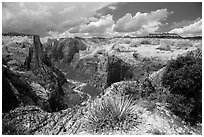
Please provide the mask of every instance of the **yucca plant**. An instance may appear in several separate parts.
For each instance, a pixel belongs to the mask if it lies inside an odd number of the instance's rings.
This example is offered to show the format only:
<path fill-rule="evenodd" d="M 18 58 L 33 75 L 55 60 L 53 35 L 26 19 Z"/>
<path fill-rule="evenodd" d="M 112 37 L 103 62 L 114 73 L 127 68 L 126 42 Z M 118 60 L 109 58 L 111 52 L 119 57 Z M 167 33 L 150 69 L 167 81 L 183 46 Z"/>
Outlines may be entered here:
<path fill-rule="evenodd" d="M 105 130 L 114 130 L 117 128 L 122 129 L 120 130 L 125 130 L 130 128 L 130 126 L 131 122 L 135 122 L 136 114 L 136 112 L 135 114 L 137 108 L 135 104 L 132 102 L 132 98 L 128 97 L 127 97 L 124 95 L 119 94 L 115 94 L 104 98 L 102 99 L 95 99 L 90 105 L 88 111 L 87 119 L 87 123 L 88 129 L 92 131 L 97 132 Z"/>

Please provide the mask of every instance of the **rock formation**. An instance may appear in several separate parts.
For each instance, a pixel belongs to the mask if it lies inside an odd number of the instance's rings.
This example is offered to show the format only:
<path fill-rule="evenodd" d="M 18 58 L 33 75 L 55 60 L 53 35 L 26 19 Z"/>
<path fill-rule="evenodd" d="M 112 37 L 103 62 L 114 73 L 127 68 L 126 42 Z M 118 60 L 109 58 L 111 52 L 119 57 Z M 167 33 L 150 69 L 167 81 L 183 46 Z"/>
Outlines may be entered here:
<path fill-rule="evenodd" d="M 49 135 L 68 134 L 75 134 L 80 127 L 81 125 L 81 119 L 83 115 L 81 114 L 83 113 L 82 108 L 77 107 L 64 110 L 57 112 L 49 113 L 44 111 L 38 107 L 34 106 L 27 106 L 23 107 L 19 107 L 3 115 L 2 118 L 3 118 L 2 123 L 3 123 L 2 128 L 3 134 L 8 135 L 35 135 L 33 134 L 40 135 Z"/>
<path fill-rule="evenodd" d="M 131 79 L 132 77 L 132 73 L 133 67 L 130 65 L 126 63 L 117 57 L 115 56 L 109 56 L 105 54 L 98 54 L 92 58 L 87 58 L 79 59 L 76 55 L 75 57 L 71 63 L 72 67 L 81 71 L 91 76 L 89 80 L 88 79 L 88 83 L 100 89 L 104 89 L 112 84 L 112 83 L 122 81 L 120 80 Z"/>
<path fill-rule="evenodd" d="M 79 38 L 63 38 L 59 39 L 59 41 L 55 39 L 48 39 L 47 44 L 46 42 L 45 47 L 46 51 L 51 58 L 58 62 L 66 63 L 70 63 L 73 58 L 74 54 L 78 52 L 80 51 L 78 50 L 85 50 L 87 47 L 85 43 L 84 44 L 83 39 Z"/>
<path fill-rule="evenodd" d="M 10 110 L 22 105 L 41 105 L 40 103 L 40 99 L 32 90 L 31 86 L 27 83 L 23 77 L 19 77 L 21 76 L 15 74 L 11 71 L 9 69 L 7 66 L 3 65 L 2 68 L 2 83 L 3 87 L 2 94 L 2 110 L 3 112 L 7 112 Z M 45 104 L 44 105 L 45 107 Z"/>
<path fill-rule="evenodd" d="M 4 45 L 3 50 L 3 56 L 4 64 L 2 73 L 3 77 L 3 81 L 7 86 L 4 87 L 2 92 L 4 96 L 2 100 L 6 100 L 7 103 L 3 103 L 3 108 L 8 109 L 4 111 L 7 111 L 14 108 L 20 105 L 25 105 L 30 104 L 39 106 L 43 109 L 47 111 L 57 111 L 66 108 L 66 104 L 63 102 L 63 98 L 64 92 L 61 87 L 65 83 L 65 79 L 62 73 L 52 66 L 49 60 L 43 50 L 42 44 L 40 42 L 39 36 L 33 36 L 33 43 L 24 44 L 24 48 L 21 47 L 21 44 L 17 43 L 11 43 L 8 45 Z M 15 67 L 10 62 L 18 62 Z M 15 99 L 12 100 L 7 100 L 8 96 L 12 96 L 10 97 Z M 16 98 L 19 101 L 16 104 Z M 9 54 L 9 57 L 4 54 Z M 10 104 L 12 106 L 7 106 Z M 5 59 L 4 57 L 8 57 Z"/>
<path fill-rule="evenodd" d="M 127 39 L 119 38 L 115 39 L 95 38 L 72 38 L 50 39 L 42 46 L 39 36 L 18 36 L 11 42 L 4 42 L 2 46 L 3 53 L 2 77 L 2 128 L 3 134 L 26 134 L 37 135 L 41 134 L 46 135 L 71 134 L 90 134 L 85 128 L 89 103 L 97 99 L 103 99 L 114 94 L 120 93 L 126 96 L 132 96 L 135 103 L 138 107 L 137 113 L 138 123 L 130 130 L 123 134 L 201 134 L 199 131 L 191 127 L 189 128 L 163 106 L 159 103 L 154 103 L 142 100 L 148 98 L 152 95 L 157 95 L 155 86 L 160 86 L 162 75 L 165 69 L 164 64 L 160 62 L 160 58 L 145 56 L 146 53 L 137 52 L 140 46 L 134 47 L 130 47 L 131 39 Z M 100 90 L 92 96 L 90 92 L 83 92 L 83 90 L 88 84 L 102 90 Z M 197 50 L 185 54 L 192 54 L 197 57 L 201 58 L 202 54 L 201 50 Z M 68 79 L 66 72 L 73 73 L 71 77 L 78 77 L 78 79 Z M 144 48 L 150 48 L 152 44 L 143 43 Z M 86 90 L 90 90 L 88 86 Z M 82 73 L 84 76 L 82 79 Z"/>

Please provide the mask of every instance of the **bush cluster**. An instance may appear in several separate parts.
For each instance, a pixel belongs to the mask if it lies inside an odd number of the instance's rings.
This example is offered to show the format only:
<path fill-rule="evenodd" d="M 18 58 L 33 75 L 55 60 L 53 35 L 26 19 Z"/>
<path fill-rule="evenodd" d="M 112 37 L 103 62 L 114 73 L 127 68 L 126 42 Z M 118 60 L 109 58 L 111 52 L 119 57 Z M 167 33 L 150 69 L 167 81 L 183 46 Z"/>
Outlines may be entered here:
<path fill-rule="evenodd" d="M 176 60 L 172 60 L 167 63 L 166 68 L 161 79 L 162 87 L 155 87 L 147 77 L 144 81 L 139 82 L 141 86 L 136 90 L 135 88 L 133 89 L 127 89 L 133 93 L 134 100 L 142 99 L 146 100 L 150 102 L 158 102 L 168 104 L 168 109 L 176 115 L 183 119 L 184 121 L 193 125 L 197 124 L 202 122 L 202 59 L 200 56 L 196 56 L 193 54 L 187 54 L 185 57 L 183 56 L 178 57 Z"/>
<path fill-rule="evenodd" d="M 200 58 L 194 57 L 189 54 L 190 55 L 188 55 L 184 57 L 179 57 L 175 60 L 172 60 L 167 64 L 166 69 L 163 75 L 162 80 L 162 84 L 165 88 L 169 88 L 170 93 L 167 100 L 167 103 L 169 103 L 169 109 L 178 116 L 185 120 L 187 122 L 191 123 L 192 125 L 202 121 L 202 59 Z"/>
<path fill-rule="evenodd" d="M 136 68 L 135 67 L 132 73 L 133 73 L 133 80 L 145 80 L 143 79 L 147 77 L 148 76 L 146 75 L 155 71 L 157 71 L 163 67 L 164 65 L 164 63 L 159 60 L 155 58 L 144 58 L 140 61 L 142 62 L 138 64 Z M 135 54 L 134 56 L 136 56 Z"/>

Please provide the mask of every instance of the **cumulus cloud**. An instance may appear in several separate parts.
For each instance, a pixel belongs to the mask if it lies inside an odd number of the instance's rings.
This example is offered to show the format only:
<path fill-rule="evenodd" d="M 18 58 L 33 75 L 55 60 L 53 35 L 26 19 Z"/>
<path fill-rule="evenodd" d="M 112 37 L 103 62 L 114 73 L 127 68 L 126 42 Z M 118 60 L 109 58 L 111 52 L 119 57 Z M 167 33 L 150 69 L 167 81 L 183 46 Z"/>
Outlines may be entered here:
<path fill-rule="evenodd" d="M 113 35 L 114 31 L 113 33 L 113 28 L 115 24 L 114 23 L 113 16 L 109 14 L 105 16 L 102 16 L 99 18 L 92 17 L 84 18 L 82 23 L 79 26 L 75 27 L 74 27 L 70 29 L 69 30 L 70 33 L 74 33 L 78 35 L 80 34 L 78 33 L 82 33 L 82 35 L 89 36 L 87 35 L 92 36 L 108 36 Z"/>
<path fill-rule="evenodd" d="M 84 37 L 95 36 L 101 36 L 105 37 L 129 35 L 133 36 L 146 35 L 150 33 L 162 32 L 162 26 L 167 31 L 173 33 L 177 33 L 183 36 L 201 35 L 202 31 L 202 21 L 200 18 L 195 21 L 189 21 L 175 22 L 173 23 L 169 22 L 170 25 L 168 25 L 166 18 L 174 12 L 170 12 L 166 9 L 160 9 L 153 11 L 145 13 L 138 12 L 134 15 L 125 11 L 126 15 L 116 12 L 120 9 L 117 4 L 103 3 L 85 3 L 81 2 L 71 3 L 29 3 L 17 3 L 2 3 L 2 32 L 15 32 L 32 34 L 36 34 L 42 37 L 54 37 L 52 38 L 67 37 L 80 36 Z M 98 12 L 103 11 L 105 12 Z"/>
<path fill-rule="evenodd" d="M 64 33 L 60 33 L 57 31 L 51 31 L 47 33 L 49 34 L 51 38 L 62 38 L 69 37 L 73 37 L 73 35 L 68 31 L 62 32 Z"/>
<path fill-rule="evenodd" d="M 80 23 L 79 25 L 66 30 L 64 32 L 60 33 L 56 31 L 52 31 L 48 32 L 49 36 L 50 37 L 55 38 L 72 37 L 76 36 L 83 37 L 101 36 L 106 37 L 114 36 L 114 35 L 118 34 L 117 32 L 113 32 L 113 28 L 115 24 L 114 23 L 114 19 L 113 21 L 112 15 L 109 14 L 105 16 L 101 16 L 100 18 L 90 17 L 85 18 L 81 19 Z M 70 20 L 65 21 L 68 23 L 69 21 Z"/>
<path fill-rule="evenodd" d="M 151 32 L 155 32 L 159 27 L 162 24 L 161 21 L 165 20 L 170 13 L 166 10 L 168 9 L 158 9 L 160 10 L 153 11 L 149 13 L 143 13 L 137 12 L 134 17 L 129 13 L 128 13 L 117 21 L 115 26 L 114 29 L 115 31 L 120 32 L 135 32 L 139 34 L 141 34 Z"/>
<path fill-rule="evenodd" d="M 80 32 L 83 33 L 103 33 L 108 31 L 108 29 L 112 28 L 112 27 L 114 23 L 113 18 L 112 20 L 112 15 L 108 14 L 109 15 L 103 16 L 99 19 L 98 20 L 92 21 L 87 24 L 81 24 L 80 28 Z"/>
<path fill-rule="evenodd" d="M 15 2 L 17 3 L 3 3 L 2 6 L 2 29 L 3 33 L 8 32 L 16 32 L 23 33 L 36 34 L 41 36 L 42 37 L 49 35 L 48 31 L 57 31 L 60 33 L 62 33 L 67 30 L 71 28 L 80 24 L 81 24 L 81 18 L 88 17 L 94 15 L 97 9 L 109 4 L 110 3 L 82 3 L 84 2 L 77 3 L 79 2 L 56 3 L 50 2 L 52 3 L 30 3 L 32 2 L 26 3 L 19 3 Z"/>
<path fill-rule="evenodd" d="M 108 14 L 104 16 L 94 17 L 89 17 L 83 18 L 78 22 L 79 24 L 68 29 L 66 31 L 76 36 L 94 36 L 111 37 L 119 35 L 121 36 L 125 34 L 134 35 L 147 35 L 147 34 L 156 32 L 162 24 L 161 21 L 166 19 L 166 18 L 170 13 L 166 10 L 168 9 L 158 9 L 160 10 L 153 11 L 149 13 L 139 13 L 141 12 L 136 13 L 136 15 L 132 17 L 133 16 L 129 13 L 128 13 L 117 21 L 116 24 L 113 19 L 113 15 Z M 67 20 L 67 21 L 62 24 L 70 24 L 72 20 Z"/>
<path fill-rule="evenodd" d="M 202 19 L 197 19 L 194 23 L 190 24 L 190 25 L 179 28 L 176 28 L 170 31 L 170 33 L 176 33 L 182 36 L 191 36 L 202 35 Z"/>
<path fill-rule="evenodd" d="M 112 36 L 125 34 L 129 33 L 137 35 L 143 35 L 157 31 L 162 24 L 161 22 L 170 14 L 166 9 L 161 9 L 147 13 L 143 13 L 137 12 L 134 17 L 129 13 L 128 13 L 117 21 L 116 24 L 113 18 L 114 15 L 108 14 L 95 16 L 99 8 L 106 6 L 110 10 L 117 10 L 115 5 L 107 5 L 110 3 L 85 3 L 78 3 L 3 3 L 2 10 L 2 32 L 15 32 L 32 34 L 36 34 L 42 37 L 52 36 L 53 37 L 61 37 L 77 35 L 84 36 Z"/>

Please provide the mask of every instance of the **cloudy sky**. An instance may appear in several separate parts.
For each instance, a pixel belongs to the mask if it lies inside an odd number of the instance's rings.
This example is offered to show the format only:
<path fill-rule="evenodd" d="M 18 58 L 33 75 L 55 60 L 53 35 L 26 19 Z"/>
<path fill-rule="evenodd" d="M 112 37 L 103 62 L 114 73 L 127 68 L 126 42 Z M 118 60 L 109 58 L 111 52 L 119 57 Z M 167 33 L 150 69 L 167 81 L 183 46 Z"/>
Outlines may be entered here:
<path fill-rule="evenodd" d="M 102 2 L 94 3 L 86 2 L 68 3 L 38 3 L 8 3 L 4 2 L 2 5 L 2 29 L 3 33 L 8 32 L 16 32 L 30 34 L 36 34 L 42 37 L 51 37 L 55 38 L 64 37 L 79 36 L 83 37 L 98 36 L 107 37 L 128 35 L 133 36 L 139 36 L 146 35 L 150 33 L 167 32 L 176 33 L 182 36 L 193 36 L 202 35 L 202 2 L 180 2 L 182 3 L 174 2 L 170 3 L 166 2 L 151 2 L 117 3 L 100 3 Z"/>

